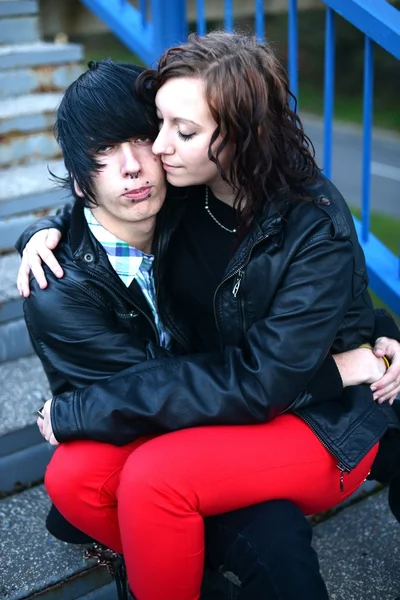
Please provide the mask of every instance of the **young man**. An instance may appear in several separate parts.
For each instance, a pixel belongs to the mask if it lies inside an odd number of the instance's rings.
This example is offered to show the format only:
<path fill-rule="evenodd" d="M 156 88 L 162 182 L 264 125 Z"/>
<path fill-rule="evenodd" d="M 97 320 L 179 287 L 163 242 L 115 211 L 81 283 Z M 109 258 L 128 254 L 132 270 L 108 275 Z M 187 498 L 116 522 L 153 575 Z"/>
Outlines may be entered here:
<path fill-rule="evenodd" d="M 49 287 L 44 294 L 33 279 L 31 295 L 25 303 L 25 316 L 35 350 L 42 361 L 54 394 L 89 385 L 152 357 L 193 350 L 187 340 L 178 341 L 175 335 L 177 318 L 167 298 L 162 296 L 163 258 L 172 226 L 184 202 L 182 191 L 167 189 L 161 163 L 152 153 L 152 142 L 158 131 L 154 115 L 146 113 L 134 90 L 135 79 L 141 71 L 138 67 L 116 64 L 106 60 L 95 64 L 68 89 L 58 111 L 56 129 L 68 173 L 63 183 L 72 190 L 76 200 L 72 210 L 68 234 L 57 249 L 57 258 L 66 275 L 61 280 L 46 270 Z M 226 597 L 234 591 L 240 599 L 306 597 L 314 600 L 327 598 L 326 588 L 320 575 L 316 556 L 310 545 L 312 532 L 297 506 L 282 501 L 262 504 L 205 520 L 209 563 L 216 574 L 222 565 L 219 584 L 224 584 Z M 52 533 L 68 541 L 82 541 L 79 532 L 68 525 L 54 509 L 47 524 Z M 120 422 L 109 428 L 107 442 L 117 445 L 124 442 L 129 434 Z M 212 588 L 205 586 L 203 598 L 211 598 Z M 119 473 L 113 473 L 113 485 L 117 486 Z M 94 429 L 97 417 L 94 413 L 92 423 Z"/>

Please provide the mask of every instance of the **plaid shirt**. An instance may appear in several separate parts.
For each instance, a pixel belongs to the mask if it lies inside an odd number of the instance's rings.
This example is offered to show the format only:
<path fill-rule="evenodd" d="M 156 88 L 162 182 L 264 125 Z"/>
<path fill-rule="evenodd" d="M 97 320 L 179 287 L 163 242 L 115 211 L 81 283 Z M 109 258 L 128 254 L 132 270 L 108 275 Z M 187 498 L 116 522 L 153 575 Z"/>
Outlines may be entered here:
<path fill-rule="evenodd" d="M 159 334 L 161 346 L 168 348 L 170 341 L 170 336 L 164 327 L 159 318 L 156 305 L 156 295 L 153 268 L 154 256 L 144 253 L 118 238 L 104 228 L 95 218 L 90 210 L 85 207 L 84 214 L 89 228 L 91 232 L 104 249 L 108 256 L 111 265 L 127 288 L 135 278 L 152 311 L 157 329 Z"/>

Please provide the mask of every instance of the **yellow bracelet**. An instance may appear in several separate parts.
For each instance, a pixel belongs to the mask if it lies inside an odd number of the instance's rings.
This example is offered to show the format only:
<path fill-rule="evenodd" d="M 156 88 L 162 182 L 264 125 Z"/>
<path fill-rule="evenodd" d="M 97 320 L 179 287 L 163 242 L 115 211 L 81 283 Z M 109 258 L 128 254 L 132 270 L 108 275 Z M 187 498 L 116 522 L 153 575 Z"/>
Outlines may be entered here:
<path fill-rule="evenodd" d="M 385 364 L 387 370 L 389 369 L 390 365 L 388 358 L 385 355 L 381 357 Z M 366 348 L 372 350 L 373 350 L 373 348 L 370 344 L 366 343 L 359 346 L 359 348 Z"/>

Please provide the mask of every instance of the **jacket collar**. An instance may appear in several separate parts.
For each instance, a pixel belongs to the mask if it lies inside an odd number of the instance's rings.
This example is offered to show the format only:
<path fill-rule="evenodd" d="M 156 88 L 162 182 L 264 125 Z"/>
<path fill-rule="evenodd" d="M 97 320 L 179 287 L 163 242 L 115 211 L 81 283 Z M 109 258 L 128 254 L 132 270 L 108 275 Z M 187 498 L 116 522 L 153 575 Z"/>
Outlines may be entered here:
<path fill-rule="evenodd" d="M 83 206 L 81 201 L 76 201 L 72 207 L 70 225 L 70 229 L 68 234 L 68 238 L 74 259 L 83 260 L 88 263 L 98 263 L 100 256 L 100 246 L 90 231 L 84 216 Z"/>

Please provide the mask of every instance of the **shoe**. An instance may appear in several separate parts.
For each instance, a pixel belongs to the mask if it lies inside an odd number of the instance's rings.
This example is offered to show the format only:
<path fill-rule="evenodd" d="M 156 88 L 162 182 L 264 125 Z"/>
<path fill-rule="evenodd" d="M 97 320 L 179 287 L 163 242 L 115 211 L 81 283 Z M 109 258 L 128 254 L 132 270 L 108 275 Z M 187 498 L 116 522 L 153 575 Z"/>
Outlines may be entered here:
<path fill-rule="evenodd" d="M 95 542 L 95 540 L 75 527 L 66 520 L 53 504 L 52 505 L 46 519 L 46 527 L 50 534 L 62 541 L 75 544 L 86 544 Z"/>
<path fill-rule="evenodd" d="M 395 477 L 400 476 L 400 430 L 396 429 L 389 429 L 380 441 L 378 452 L 372 466 L 368 479 L 375 480 L 383 484 L 389 484 Z"/>
<path fill-rule="evenodd" d="M 393 514 L 400 524 L 400 475 L 398 475 L 389 483 L 388 501 L 390 509 Z"/>

